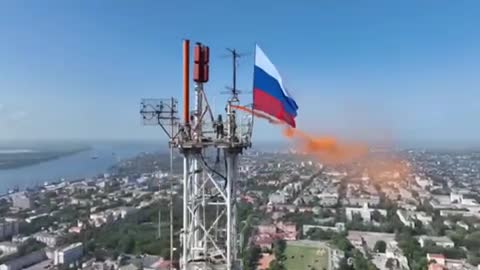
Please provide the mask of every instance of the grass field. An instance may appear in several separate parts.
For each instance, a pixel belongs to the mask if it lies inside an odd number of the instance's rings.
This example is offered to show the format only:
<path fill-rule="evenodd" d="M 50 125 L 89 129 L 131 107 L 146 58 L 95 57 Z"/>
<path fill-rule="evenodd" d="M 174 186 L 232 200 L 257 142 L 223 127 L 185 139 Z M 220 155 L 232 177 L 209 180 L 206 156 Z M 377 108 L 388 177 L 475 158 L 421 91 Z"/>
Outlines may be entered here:
<path fill-rule="evenodd" d="M 328 253 L 325 249 L 322 253 L 322 248 L 311 247 L 307 247 L 294 245 L 287 245 L 285 252 L 286 257 L 285 264 L 287 270 L 308 270 L 312 269 L 319 270 L 328 270 Z"/>

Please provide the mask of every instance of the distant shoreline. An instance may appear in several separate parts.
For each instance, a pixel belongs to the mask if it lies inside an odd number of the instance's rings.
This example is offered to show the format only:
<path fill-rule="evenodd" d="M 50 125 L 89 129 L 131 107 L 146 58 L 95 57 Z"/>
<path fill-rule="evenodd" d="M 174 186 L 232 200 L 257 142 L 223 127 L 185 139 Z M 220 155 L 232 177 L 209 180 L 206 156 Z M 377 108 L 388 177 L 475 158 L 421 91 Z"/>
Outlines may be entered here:
<path fill-rule="evenodd" d="M 19 149 L 30 149 L 36 152 L 56 152 L 57 156 L 50 156 L 48 161 L 44 155 L 42 162 L 35 161 L 36 164 L 9 169 L 0 169 L 0 194 L 4 194 L 16 189 L 23 190 L 43 185 L 47 182 L 50 183 L 63 180 L 67 182 L 74 180 L 97 176 L 106 173 L 109 169 L 120 161 L 132 158 L 141 153 L 164 151 L 165 148 L 162 142 L 150 143 L 132 141 L 131 143 L 122 142 L 88 143 L 65 143 L 53 144 L 55 143 L 18 144 L 0 145 L 0 149 L 18 150 Z M 0 163 L 2 158 L 6 156 L 0 154 Z M 61 156 L 57 155 L 61 152 Z"/>
<path fill-rule="evenodd" d="M 82 147 L 78 148 L 64 151 L 39 151 L 32 149 L 28 149 L 14 150 L 6 149 L 4 150 L 0 149 L 0 170 L 4 170 L 17 169 L 30 166 L 57 159 L 76 154 L 82 152 L 87 151 L 91 149 L 91 147 Z"/>

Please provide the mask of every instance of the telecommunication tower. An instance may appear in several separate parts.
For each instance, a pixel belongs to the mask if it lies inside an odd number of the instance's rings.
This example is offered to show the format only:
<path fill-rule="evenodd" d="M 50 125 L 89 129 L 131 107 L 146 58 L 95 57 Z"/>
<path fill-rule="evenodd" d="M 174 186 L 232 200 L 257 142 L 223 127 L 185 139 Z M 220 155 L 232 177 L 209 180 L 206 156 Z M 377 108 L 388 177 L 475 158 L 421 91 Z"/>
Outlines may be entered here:
<path fill-rule="evenodd" d="M 183 40 L 183 121 L 180 122 L 175 109 L 170 111 L 170 116 L 168 110 L 144 110 L 146 103 L 142 103 L 142 115 L 156 114 L 152 118 L 163 119 L 168 123 L 172 123 L 172 129 L 169 133 L 160 120 L 158 122 L 169 136 L 171 149 L 175 148 L 179 150 L 183 157 L 183 227 L 180 234 L 182 249 L 180 261 L 180 269 L 185 270 L 215 269 L 222 270 L 233 270 L 242 268 L 238 256 L 239 237 L 237 231 L 237 214 L 236 199 L 239 155 L 247 148 L 251 147 L 251 138 L 253 126 L 253 116 L 247 116 L 243 122 L 234 107 L 240 103 L 237 90 L 234 82 L 231 97 L 227 101 L 225 118 L 220 115 L 214 116 L 210 107 L 204 87 L 209 79 L 209 48 L 199 43 L 194 46 L 194 65 L 193 69 L 194 93 L 194 109 L 190 110 L 190 40 Z M 224 162 L 224 168 L 219 168 L 218 155 L 222 155 Z M 212 153 L 217 153 L 217 163 L 211 157 Z M 239 56 L 233 53 L 234 61 Z"/>

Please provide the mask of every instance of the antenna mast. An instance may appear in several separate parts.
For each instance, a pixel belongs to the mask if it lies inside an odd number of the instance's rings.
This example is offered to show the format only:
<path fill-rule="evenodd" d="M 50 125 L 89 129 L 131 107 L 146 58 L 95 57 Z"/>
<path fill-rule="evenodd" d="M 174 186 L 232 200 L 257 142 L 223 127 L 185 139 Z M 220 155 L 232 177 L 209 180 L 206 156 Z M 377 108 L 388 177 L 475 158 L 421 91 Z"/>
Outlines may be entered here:
<path fill-rule="evenodd" d="M 178 121 L 176 107 L 175 112 L 169 115 L 167 119 L 176 119 L 168 122 L 175 123 L 170 136 L 170 146 L 178 149 L 183 156 L 183 227 L 181 234 L 182 252 L 180 266 L 181 270 L 240 270 L 240 261 L 238 257 L 237 211 L 236 204 L 238 161 L 239 154 L 251 146 L 251 134 L 250 129 L 244 129 L 241 122 L 237 120 L 237 115 L 232 103 L 240 103 L 236 86 L 236 68 L 239 55 L 235 50 L 229 50 L 233 57 L 233 82 L 232 95 L 227 102 L 227 117 L 223 121 L 221 115 L 216 120 L 211 110 L 204 87 L 209 79 L 209 48 L 199 43 L 194 46 L 194 61 L 193 76 L 195 96 L 195 107 L 190 111 L 190 46 L 189 40 L 185 40 L 183 44 L 184 63 L 183 68 L 184 79 L 183 84 L 184 103 L 183 108 L 183 122 Z M 226 163 L 226 169 L 219 169 L 210 165 L 214 160 L 207 155 L 211 152 L 221 152 Z M 159 118 L 163 114 L 156 110 L 154 114 Z M 149 110 L 141 113 L 148 116 Z M 165 132 L 167 130 L 161 125 Z M 218 151 L 207 151 L 213 149 Z"/>
<path fill-rule="evenodd" d="M 233 82 L 231 92 L 232 92 L 232 96 L 231 100 L 239 101 L 238 94 L 239 96 L 239 92 L 236 86 L 236 82 L 237 78 L 236 79 L 237 73 L 237 62 L 239 57 L 240 59 L 241 55 L 234 49 L 226 49 L 231 53 L 232 59 L 232 71 L 233 75 L 232 82 Z"/>
<path fill-rule="evenodd" d="M 173 238 L 173 186 L 174 182 L 173 169 L 173 140 L 178 134 L 177 130 L 178 120 L 177 113 L 178 115 L 178 101 L 172 97 L 169 99 L 143 99 L 141 103 L 141 110 L 140 112 L 142 116 L 144 125 L 159 125 L 163 130 L 169 139 L 170 157 L 169 186 L 169 194 L 170 238 L 170 260 L 173 260 L 174 255 Z M 159 207 L 158 214 L 158 238 L 161 239 L 161 210 Z M 169 268 L 171 269 L 172 265 L 170 264 Z M 169 126 L 171 130 L 167 130 Z"/>

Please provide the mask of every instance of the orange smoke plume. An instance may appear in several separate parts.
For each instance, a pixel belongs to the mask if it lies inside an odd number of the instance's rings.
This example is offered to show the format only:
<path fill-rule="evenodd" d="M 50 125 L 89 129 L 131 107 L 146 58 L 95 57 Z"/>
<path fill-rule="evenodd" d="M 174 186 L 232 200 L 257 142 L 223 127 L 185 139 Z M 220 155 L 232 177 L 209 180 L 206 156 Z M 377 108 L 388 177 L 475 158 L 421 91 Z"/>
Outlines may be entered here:
<path fill-rule="evenodd" d="M 398 183 L 405 180 L 411 170 L 410 166 L 407 161 L 395 155 L 389 156 L 373 154 L 369 156 L 369 150 L 366 144 L 345 142 L 333 137 L 325 136 L 315 136 L 298 129 L 289 126 L 270 116 L 243 106 L 234 106 L 234 108 L 245 112 L 259 118 L 265 119 L 274 124 L 283 126 L 283 136 L 293 141 L 298 152 L 310 155 L 314 157 L 319 161 L 325 164 L 334 165 L 348 165 L 353 170 L 368 178 L 375 183 L 382 184 L 392 181 Z"/>
<path fill-rule="evenodd" d="M 368 149 L 365 145 L 341 142 L 333 137 L 316 137 L 299 130 L 286 126 L 283 133 L 288 138 L 296 140 L 297 149 L 301 152 L 313 155 L 323 162 L 332 164 L 347 163 L 363 157 L 368 153 Z"/>
<path fill-rule="evenodd" d="M 283 136 L 296 141 L 297 151 L 316 156 L 321 162 L 337 164 L 349 162 L 367 155 L 368 149 L 366 146 L 358 144 L 353 144 L 341 143 L 336 139 L 332 137 L 316 137 L 306 133 L 298 129 L 293 128 L 267 115 L 243 106 L 231 106 L 234 108 L 251 114 L 256 117 L 268 120 L 270 123 L 284 125 Z"/>

